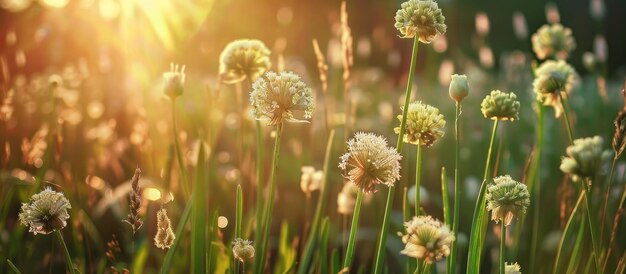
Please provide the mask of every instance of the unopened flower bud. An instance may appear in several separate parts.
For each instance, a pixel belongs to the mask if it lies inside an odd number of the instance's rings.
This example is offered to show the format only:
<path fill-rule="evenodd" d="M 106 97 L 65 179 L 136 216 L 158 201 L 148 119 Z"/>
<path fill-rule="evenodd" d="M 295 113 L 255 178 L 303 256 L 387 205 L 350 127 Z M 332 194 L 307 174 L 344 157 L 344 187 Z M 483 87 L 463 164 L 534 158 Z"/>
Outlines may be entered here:
<path fill-rule="evenodd" d="M 469 86 L 466 75 L 461 75 L 455 74 L 451 76 L 451 80 L 449 88 L 449 96 L 458 103 L 459 103 L 468 95 L 469 91 Z"/>

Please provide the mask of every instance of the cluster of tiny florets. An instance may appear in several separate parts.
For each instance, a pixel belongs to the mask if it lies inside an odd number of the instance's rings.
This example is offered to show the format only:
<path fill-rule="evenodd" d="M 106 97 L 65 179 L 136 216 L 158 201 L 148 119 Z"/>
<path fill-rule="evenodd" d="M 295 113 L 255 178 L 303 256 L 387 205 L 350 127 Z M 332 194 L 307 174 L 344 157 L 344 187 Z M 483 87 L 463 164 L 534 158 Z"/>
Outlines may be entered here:
<path fill-rule="evenodd" d="M 508 261 L 505 265 L 505 274 L 521 274 L 521 266 L 517 263 L 508 263 Z"/>
<path fill-rule="evenodd" d="M 360 132 L 355 134 L 354 138 L 347 142 L 348 152 L 340 157 L 341 161 L 339 165 L 340 168 L 347 171 L 346 179 L 354 184 L 366 193 L 375 192 L 375 186 L 380 185 L 393 186 L 396 180 L 400 179 L 400 160 L 402 157 L 395 149 L 388 147 L 387 141 L 383 137 L 370 133 L 364 133 Z"/>
<path fill-rule="evenodd" d="M 575 48 L 576 44 L 574 38 L 573 38 L 571 29 L 563 26 L 557 23 L 558 24 L 547 25 L 543 25 L 531 38 L 533 49 L 538 59 L 543 60 L 547 58 L 562 59 L 567 59 L 571 51 Z"/>
<path fill-rule="evenodd" d="M 236 259 L 243 263 L 248 261 L 252 259 L 253 258 L 255 254 L 255 250 L 253 246 L 252 245 L 252 241 L 246 240 L 244 240 L 240 238 L 236 238 L 233 242 L 233 254 L 235 258 Z"/>
<path fill-rule="evenodd" d="M 494 178 L 493 183 L 488 186 L 486 195 L 487 209 L 491 211 L 493 220 L 497 223 L 501 221 L 508 226 L 512 220 L 514 216 L 518 216 L 525 214 L 526 210 L 530 203 L 530 195 L 526 185 L 512 179 L 509 175 Z"/>
<path fill-rule="evenodd" d="M 414 102 L 408 105 L 406 124 L 406 130 L 403 138 L 404 142 L 417 145 L 429 147 L 433 145 L 435 141 L 444 136 L 444 128 L 446 123 L 442 114 L 439 113 L 439 109 L 429 105 L 424 104 L 420 102 Z M 393 130 L 397 133 L 400 133 L 400 127 L 397 127 Z M 402 121 L 403 116 L 398 114 L 398 119 Z"/>
<path fill-rule="evenodd" d="M 173 231 L 171 226 L 171 222 L 167 214 L 166 209 L 162 208 L 157 213 L 157 232 L 154 239 L 155 242 L 155 246 L 162 249 L 166 249 L 171 247 L 175 239 L 175 235 Z"/>
<path fill-rule="evenodd" d="M 220 55 L 220 62 L 219 71 L 222 81 L 226 83 L 235 83 L 240 82 L 246 79 L 253 81 L 271 68 L 270 51 L 263 42 L 253 39 L 240 39 L 232 42 L 227 45 Z"/>
<path fill-rule="evenodd" d="M 517 99 L 517 96 L 512 92 L 507 93 L 499 90 L 494 90 L 484 98 L 481 104 L 481 111 L 485 117 L 494 120 L 507 120 L 514 121 L 519 119 L 519 115 L 520 103 Z"/>
<path fill-rule="evenodd" d="M 406 234 L 400 234 L 405 247 L 400 253 L 415 258 L 423 260 L 428 263 L 432 263 L 441 259 L 449 255 L 452 243 L 455 239 L 453 232 L 451 232 L 449 227 L 439 221 L 434 219 L 430 216 L 419 216 L 412 219 L 404 224 L 406 230 Z"/>
<path fill-rule="evenodd" d="M 68 200 L 63 193 L 54 191 L 50 188 L 45 188 L 44 190 L 32 196 L 30 203 L 23 203 L 19 215 L 19 219 L 22 224 L 29 227 L 29 231 L 35 234 L 48 234 L 56 230 L 60 230 L 65 227 L 70 216 L 67 210 L 72 208 Z"/>
<path fill-rule="evenodd" d="M 412 38 L 417 35 L 419 39 L 422 43 L 431 43 L 437 35 L 445 34 L 447 28 L 444 17 L 441 10 L 436 2 L 431 0 L 410 0 L 401 4 L 401 9 L 398 10 L 395 16 L 395 26 L 400 32 L 403 38 Z"/>
<path fill-rule="evenodd" d="M 163 73 L 163 85 L 164 94 L 168 96 L 172 100 L 179 96 L 183 94 L 184 90 L 184 85 L 186 76 L 185 71 L 185 65 L 181 66 L 172 63 L 170 66 L 170 71 Z"/>
<path fill-rule="evenodd" d="M 574 140 L 574 143 L 566 148 L 566 156 L 562 158 L 560 168 L 563 172 L 571 175 L 574 181 L 579 181 L 583 179 L 593 178 L 597 173 L 605 161 L 611 157 L 611 152 L 603 149 L 603 139 L 599 136 L 593 136 L 595 137 L 583 138 Z"/>
<path fill-rule="evenodd" d="M 254 82 L 250 96 L 250 100 L 252 107 L 251 114 L 255 119 L 267 121 L 269 125 L 275 125 L 280 124 L 286 121 L 291 122 L 305 122 L 312 117 L 314 109 L 314 101 L 312 91 L 300 78 L 299 76 L 291 72 L 282 72 L 278 73 L 272 72 L 268 72 Z M 303 117 L 298 119 L 296 115 Z"/>
<path fill-rule="evenodd" d="M 543 102 L 544 105 L 554 107 L 556 116 L 559 117 L 563 111 L 560 99 L 561 97 L 561 92 L 566 93 L 571 92 L 576 75 L 576 71 L 566 62 L 561 60 L 556 61 L 552 60 L 548 60 L 540 65 L 535 72 L 535 78 L 533 82 L 533 89 L 539 101 Z"/>

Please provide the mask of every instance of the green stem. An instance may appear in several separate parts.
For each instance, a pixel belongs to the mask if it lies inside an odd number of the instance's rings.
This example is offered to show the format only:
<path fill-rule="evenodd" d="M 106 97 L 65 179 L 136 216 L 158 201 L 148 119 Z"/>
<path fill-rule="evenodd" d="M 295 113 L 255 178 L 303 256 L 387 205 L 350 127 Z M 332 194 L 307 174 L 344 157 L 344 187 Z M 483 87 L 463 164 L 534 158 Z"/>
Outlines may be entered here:
<path fill-rule="evenodd" d="M 424 267 L 423 268 L 422 273 L 425 274 L 429 273 L 430 271 L 431 264 L 429 263 L 423 262 Z"/>
<path fill-rule="evenodd" d="M 21 273 L 18 268 L 14 265 L 12 261 L 8 259 L 6 259 L 7 263 L 11 269 L 12 269 L 14 273 L 18 274 L 22 274 Z"/>
<path fill-rule="evenodd" d="M 274 206 L 274 200 L 276 189 L 276 178 L 278 167 L 280 148 L 280 144 L 283 128 L 283 124 L 281 123 L 276 126 L 276 135 L 274 148 L 270 184 L 270 190 L 268 199 L 266 201 L 266 207 L 263 215 L 264 219 L 262 230 L 262 234 L 258 238 L 262 240 L 261 248 L 259 251 L 259 255 L 255 263 L 255 273 L 260 274 L 264 272 L 264 268 L 267 252 L 267 248 L 270 236 L 270 231 L 272 220 L 272 214 Z"/>
<path fill-rule="evenodd" d="M 543 147 L 544 133 L 544 115 L 545 109 L 540 102 L 535 102 L 538 109 L 537 149 L 535 153 L 536 155 L 533 171 L 531 179 L 532 185 L 529 185 L 529 190 L 535 192 L 533 204 L 533 227 L 531 239 L 530 257 L 529 270 L 532 272 L 535 268 L 535 258 L 540 253 L 536 252 L 539 236 L 539 225 L 541 197 L 541 185 L 540 181 L 541 177 L 541 163 Z M 520 235 L 520 231 L 516 231 L 517 236 L 516 239 L 516 243 L 519 243 Z"/>
<path fill-rule="evenodd" d="M 377 274 L 381 273 L 383 269 L 383 264 L 386 247 L 387 233 L 391 216 L 391 211 L 395 194 L 395 186 L 391 186 L 388 191 L 383 220 L 375 257 L 374 273 Z M 413 46 L 409 74 L 407 82 L 407 87 L 405 93 L 405 99 L 402 118 L 396 149 L 398 153 L 402 154 L 403 144 L 403 139 L 406 129 L 406 123 L 408 108 L 410 102 L 411 92 L 413 82 L 419 42 L 419 37 L 415 36 L 413 43 Z"/>
<path fill-rule="evenodd" d="M 61 232 L 60 230 L 56 230 L 55 233 L 63 249 L 66 262 L 67 268 L 70 274 L 74 274 L 75 273 L 73 264 L 70 255 L 63 237 Z"/>
<path fill-rule="evenodd" d="M 353 214 L 353 218 L 351 226 L 349 239 L 346 254 L 344 261 L 343 268 L 350 268 L 352 262 L 355 243 L 357 232 L 359 216 L 363 196 L 363 192 L 359 191 L 357 195 L 354 212 Z"/>
<path fill-rule="evenodd" d="M 485 217 L 486 205 L 485 195 L 490 172 L 491 158 L 498 124 L 498 120 L 494 120 L 486 162 L 483 179 L 478 196 L 473 215 L 473 219 L 471 231 L 468 258 L 468 267 L 467 272 L 472 274 L 480 272 L 480 264 L 486 229 Z"/>
<path fill-rule="evenodd" d="M 587 181 L 583 183 L 585 194 L 585 200 L 586 206 L 589 225 L 590 227 L 594 257 L 596 264 L 597 273 L 601 273 L 600 272 L 602 265 L 599 260 L 600 256 L 600 249 L 599 245 L 598 238 L 596 223 L 595 211 L 591 207 L 592 205 L 590 201 L 591 192 L 590 188 L 591 180 Z"/>
<path fill-rule="evenodd" d="M 501 222 L 501 234 L 500 253 L 500 263 L 499 265 L 500 273 L 503 274 L 505 273 L 505 268 L 506 248 L 506 227 L 505 223 L 502 219 Z"/>
<path fill-rule="evenodd" d="M 256 189 L 256 197 L 255 220 L 255 230 L 259 231 L 261 229 L 263 217 L 262 215 L 263 203 L 263 193 L 264 183 L 262 172 L 262 130 L 261 126 L 260 121 L 256 120 L 255 134 L 256 144 L 256 159 L 255 163 L 256 173 L 256 180 L 257 184 Z M 255 250 L 259 250 L 261 242 L 262 241 L 258 240 L 254 242 L 254 246 Z"/>
<path fill-rule="evenodd" d="M 452 226 L 454 235 L 458 235 L 459 225 L 459 220 L 460 200 L 462 195 L 459 182 L 460 178 L 459 164 L 460 144 L 460 122 L 461 106 L 460 102 L 456 102 L 455 121 L 455 161 L 454 184 L 454 206 Z M 457 240 L 452 242 L 451 254 L 448 269 L 451 271 L 448 273 L 456 274 L 457 248 Z"/>
<path fill-rule="evenodd" d="M 422 150 L 422 146 L 418 144 L 417 148 L 416 165 L 415 186 L 415 216 L 419 216 L 420 214 L 420 203 L 421 205 L 420 199 L 421 173 L 421 166 Z"/>
<path fill-rule="evenodd" d="M 163 274 L 170 273 L 171 264 L 172 264 L 174 256 L 177 252 L 178 247 L 187 223 L 189 220 L 191 215 L 193 200 L 192 196 L 188 201 L 181 215 L 175 234 L 174 242 L 167 252 L 162 265 L 160 273 Z"/>
<path fill-rule="evenodd" d="M 561 238 L 557 249 L 557 253 L 554 267 L 553 274 L 561 273 L 559 271 L 559 263 L 562 252 L 564 249 L 565 240 L 567 240 L 570 236 L 573 231 L 574 226 L 572 225 L 575 216 L 578 211 L 585 193 L 581 193 L 569 217 L 565 227 L 562 234 L 561 233 Z"/>
<path fill-rule="evenodd" d="M 601 227 L 600 232 L 600 247 L 602 248 L 604 244 L 604 238 L 605 222 L 606 214 L 609 198 L 609 196 L 613 179 L 614 171 L 617 160 L 617 157 L 614 157 L 610 170 L 608 178 L 608 181 L 603 203 L 601 219 L 600 220 Z"/>
<path fill-rule="evenodd" d="M 175 99 L 171 100 L 172 105 L 171 110 L 172 119 L 173 135 L 175 144 L 177 161 L 179 166 L 181 179 L 182 179 L 182 185 L 185 195 L 189 196 L 189 183 L 188 178 L 183 159 L 181 147 L 178 134 L 177 127 L 175 105 Z"/>
<path fill-rule="evenodd" d="M 566 108 L 567 102 L 567 98 L 565 97 L 563 97 L 562 92 L 558 92 L 561 103 L 562 109 L 563 107 L 564 119 L 567 127 L 568 133 L 568 135 L 570 143 L 573 143 L 574 137 L 573 131 L 570 122 L 569 115 L 567 106 Z"/>

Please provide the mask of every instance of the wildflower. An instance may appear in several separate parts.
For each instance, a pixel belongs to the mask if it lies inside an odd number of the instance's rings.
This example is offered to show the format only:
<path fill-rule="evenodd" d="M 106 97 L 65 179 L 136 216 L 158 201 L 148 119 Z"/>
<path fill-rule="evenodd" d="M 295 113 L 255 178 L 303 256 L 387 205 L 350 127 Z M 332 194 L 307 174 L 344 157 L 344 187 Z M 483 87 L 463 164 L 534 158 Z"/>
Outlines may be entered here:
<path fill-rule="evenodd" d="M 45 188 L 44 190 L 32 196 L 29 204 L 23 202 L 19 215 L 19 219 L 22 224 L 29 227 L 29 231 L 35 234 L 48 234 L 57 230 L 63 229 L 67 224 L 67 220 L 70 216 L 67 210 L 72 208 L 68 200 L 63 193 L 54 191 L 50 188 Z"/>
<path fill-rule="evenodd" d="M 572 36 L 572 30 L 557 23 L 550 25 L 543 25 L 531 38 L 533 49 L 538 59 L 543 60 L 549 58 L 551 58 L 563 60 L 568 58 L 570 52 L 575 48 L 576 44 Z"/>
<path fill-rule="evenodd" d="M 173 243 L 175 239 L 175 235 L 173 231 L 171 226 L 171 222 L 168 216 L 167 217 L 167 212 L 165 208 L 161 208 L 157 213 L 157 232 L 154 239 L 155 243 L 155 246 L 159 248 L 164 249 L 170 248 Z"/>
<path fill-rule="evenodd" d="M 337 201 L 338 209 L 338 213 L 344 215 L 348 215 L 353 214 L 356 201 L 356 197 L 358 193 L 359 189 L 356 185 L 349 183 L 345 183 L 341 191 L 338 195 Z"/>
<path fill-rule="evenodd" d="M 403 38 L 413 38 L 416 34 L 418 37 L 420 42 L 428 44 L 431 43 L 438 34 L 445 34 L 447 28 L 445 24 L 445 18 L 442 14 L 441 10 L 436 2 L 431 0 L 410 0 L 401 4 L 401 8 L 396 12 L 395 21 L 396 19 L 395 27 L 401 32 Z"/>
<path fill-rule="evenodd" d="M 449 255 L 452 242 L 455 240 L 455 237 L 447 225 L 443 224 L 439 221 L 434 219 L 430 216 L 415 217 L 410 221 L 404 223 L 406 234 L 400 234 L 402 241 L 406 246 L 400 253 L 411 257 L 424 260 L 428 263 L 432 263 L 441 259 Z"/>
<path fill-rule="evenodd" d="M 295 74 L 291 72 L 282 72 L 278 73 L 272 72 L 267 72 L 264 76 L 259 78 L 254 82 L 250 96 L 252 108 L 251 114 L 256 120 L 267 120 L 269 125 L 275 125 L 283 123 L 284 121 L 293 122 L 305 122 L 312 117 L 312 113 L 314 109 L 314 102 L 311 89 Z M 296 113 L 300 113 L 301 119 L 296 118 Z"/>
<path fill-rule="evenodd" d="M 485 118 L 488 118 L 494 120 L 507 120 L 514 121 L 519 119 L 519 113 L 520 103 L 517 99 L 517 96 L 512 92 L 507 93 L 499 90 L 493 90 L 490 94 L 485 97 L 481 104 L 481 110 Z"/>
<path fill-rule="evenodd" d="M 451 76 L 451 81 L 449 87 L 449 96 L 458 103 L 460 103 L 469 93 L 469 87 L 466 75 L 461 75 L 455 74 Z"/>
<path fill-rule="evenodd" d="M 518 216 L 525 213 L 530 203 L 530 195 L 525 184 L 523 184 L 512 179 L 509 175 L 494 178 L 493 183 L 487 188 L 487 192 L 485 197 L 487 202 L 487 209 L 491 211 L 493 220 L 497 223 L 502 220 L 507 227 L 514 216 Z"/>
<path fill-rule="evenodd" d="M 444 132 L 443 129 L 446 123 L 442 114 L 439 113 L 439 109 L 419 102 L 414 102 L 409 105 L 407 114 L 405 135 L 403 137 L 404 142 L 417 145 L 429 147 L 433 145 L 435 141 L 444 136 Z M 400 131 L 400 127 L 396 127 L 394 130 L 397 135 Z M 398 119 L 402 121 L 403 116 L 398 114 Z"/>
<path fill-rule="evenodd" d="M 610 151 L 606 150 L 603 150 L 603 139 L 599 136 L 592 137 L 576 139 L 566 150 L 566 156 L 562 158 L 560 168 L 563 172 L 571 175 L 574 181 L 578 181 L 585 179 L 593 178 L 599 170 L 602 165 L 611 155 Z"/>
<path fill-rule="evenodd" d="M 558 118 L 563 111 L 561 101 L 559 92 L 563 92 L 567 93 L 571 92 L 576 74 L 575 70 L 567 63 L 561 60 L 558 61 L 548 60 L 538 67 L 535 72 L 536 76 L 533 82 L 533 89 L 539 100 L 547 106 L 553 106 L 555 109 L 555 114 Z"/>
<path fill-rule="evenodd" d="M 323 171 L 320 170 L 316 171 L 314 167 L 309 166 L 305 166 L 301 168 L 302 173 L 300 185 L 303 192 L 308 196 L 312 192 L 320 189 L 323 177 Z"/>
<path fill-rule="evenodd" d="M 232 42 L 227 45 L 220 55 L 220 62 L 219 71 L 222 81 L 229 84 L 240 82 L 247 78 L 251 81 L 253 81 L 270 69 L 271 65 L 270 56 L 270 51 L 263 42 L 255 39 L 240 39 Z"/>
<path fill-rule="evenodd" d="M 185 77 L 186 77 L 185 72 L 185 66 L 180 66 L 172 63 L 170 66 L 170 71 L 163 74 L 164 85 L 163 90 L 164 88 L 164 94 L 168 96 L 172 100 L 176 99 L 179 96 L 183 94 L 184 89 Z"/>
<path fill-rule="evenodd" d="M 521 274 L 521 268 L 519 264 L 517 263 L 506 263 L 505 266 L 505 274 Z"/>
<path fill-rule="evenodd" d="M 370 133 L 357 132 L 354 136 L 355 137 L 347 142 L 348 152 L 340 157 L 341 161 L 339 167 L 344 170 L 349 169 L 347 174 L 346 179 L 354 184 L 359 188 L 366 193 L 370 193 L 375 192 L 375 186 L 379 184 L 389 186 L 393 186 L 396 180 L 400 179 L 400 160 L 402 156 L 396 152 L 396 150 L 387 146 L 387 142 L 383 137 Z"/>
<path fill-rule="evenodd" d="M 244 240 L 240 238 L 236 238 L 233 242 L 233 254 L 235 258 L 243 263 L 247 262 L 253 258 L 255 254 L 255 250 L 253 246 L 252 245 L 252 241 L 246 240 Z"/>
<path fill-rule="evenodd" d="M 134 235 L 141 226 L 142 226 L 143 222 L 139 217 L 139 214 L 138 214 L 141 202 L 139 183 L 139 180 L 141 176 L 141 170 L 137 167 L 131 181 L 132 190 L 130 194 L 130 212 L 128 215 L 128 219 L 123 221 L 131 225 Z"/>

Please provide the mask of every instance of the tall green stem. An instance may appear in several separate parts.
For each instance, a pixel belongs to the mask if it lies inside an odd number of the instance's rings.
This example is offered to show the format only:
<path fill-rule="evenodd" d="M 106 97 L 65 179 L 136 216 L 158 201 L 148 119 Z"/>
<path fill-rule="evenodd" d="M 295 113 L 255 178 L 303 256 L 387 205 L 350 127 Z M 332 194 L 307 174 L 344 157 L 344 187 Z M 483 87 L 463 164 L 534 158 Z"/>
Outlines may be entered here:
<path fill-rule="evenodd" d="M 173 135 L 175 144 L 177 161 L 179 166 L 180 174 L 182 181 L 182 185 L 185 195 L 189 195 L 189 183 L 188 178 L 183 159 L 181 146 L 180 144 L 177 127 L 175 105 L 175 99 L 170 100 L 172 104 L 171 111 L 172 119 Z"/>
<path fill-rule="evenodd" d="M 567 98 L 562 96 L 562 92 L 558 92 L 563 110 L 564 115 L 564 119 L 567 127 L 568 135 L 570 143 L 573 143 L 574 137 L 573 131 L 571 126 L 570 121 L 567 105 Z"/>
<path fill-rule="evenodd" d="M 596 223 L 596 217 L 595 210 L 592 209 L 592 205 L 590 201 L 591 192 L 590 188 L 591 182 L 590 180 L 588 181 L 582 182 L 584 187 L 585 195 L 585 200 L 586 206 L 589 225 L 590 227 L 594 257 L 596 264 L 597 273 L 601 273 L 602 264 L 601 264 L 599 259 L 600 257 L 600 249 L 599 245 L 598 238 Z"/>
<path fill-rule="evenodd" d="M 377 274 L 381 273 L 383 269 L 383 264 L 386 246 L 387 233 L 391 216 L 391 211 L 395 194 L 395 186 L 391 186 L 388 191 L 383 220 L 377 248 L 374 269 L 374 273 Z M 403 109 L 403 113 L 396 149 L 398 153 L 402 154 L 403 144 L 403 139 L 406 129 L 406 123 L 408 108 L 410 102 L 411 92 L 413 82 L 419 42 L 419 37 L 415 36 L 413 43 L 413 46 L 409 74 L 407 82 L 407 87 L 405 93 L 405 100 Z"/>
<path fill-rule="evenodd" d="M 267 252 L 267 248 L 270 236 L 270 231 L 272 219 L 272 214 L 274 206 L 274 200 L 276 189 L 276 178 L 278 167 L 280 148 L 280 144 L 283 128 L 283 124 L 281 123 L 276 126 L 276 133 L 272 165 L 269 196 L 266 202 L 266 207 L 263 215 L 264 219 L 262 230 L 262 234 L 257 238 L 262 240 L 261 249 L 259 250 L 259 254 L 255 263 L 255 273 L 260 274 L 264 272 L 264 268 Z"/>
<path fill-rule="evenodd" d="M 459 225 L 459 221 L 460 199 L 462 195 L 459 185 L 460 176 L 459 165 L 460 143 L 460 120 L 461 106 L 460 102 L 456 102 L 455 121 L 455 161 L 454 184 L 454 199 L 453 220 L 452 224 L 453 230 L 453 235 L 458 235 Z M 457 241 L 453 241 L 452 244 L 450 259 L 448 268 L 452 274 L 456 274 L 457 248 Z"/>
<path fill-rule="evenodd" d="M 255 163 L 256 173 L 256 180 L 257 184 L 256 189 L 256 196 L 255 219 L 255 230 L 260 231 L 262 225 L 263 215 L 262 217 L 263 201 L 263 193 L 264 183 L 262 171 L 262 146 L 262 130 L 261 126 L 260 121 L 256 120 L 255 128 L 256 134 L 255 133 L 256 145 L 256 159 Z M 254 242 L 255 250 L 259 250 L 261 242 L 258 240 Z M 258 236 L 258 233 L 255 233 L 255 236 Z M 260 237 L 257 238 L 260 239 Z"/>
<path fill-rule="evenodd" d="M 352 262 L 355 243 L 356 238 L 357 234 L 358 223 L 360 211 L 363 195 L 363 191 L 359 191 L 357 195 L 354 212 L 353 214 L 353 218 L 351 226 L 349 239 L 346 254 L 344 261 L 343 268 L 350 268 Z"/>
<path fill-rule="evenodd" d="M 559 273 L 559 263 L 561 256 L 562 252 L 564 249 L 566 239 L 570 238 L 571 233 L 573 233 L 573 228 L 574 228 L 573 224 L 574 218 L 580 207 L 583 198 L 584 198 L 582 191 L 569 217 L 562 234 L 560 240 L 559 244 L 557 248 L 557 252 L 554 266 L 553 270 L 553 274 Z"/>
<path fill-rule="evenodd" d="M 480 264 L 486 229 L 485 215 L 486 205 L 485 195 L 487 186 L 487 182 L 489 179 L 492 152 L 498 125 L 498 120 L 494 120 L 494 122 L 485 166 L 483 179 L 478 196 L 473 215 L 473 219 L 470 238 L 467 274 L 476 274 L 480 272 Z"/>
<path fill-rule="evenodd" d="M 75 273 L 73 264 L 70 255 L 63 237 L 61 232 L 60 230 L 56 230 L 55 233 L 61 245 L 64 252 L 64 256 L 66 261 L 67 268 L 70 274 L 74 274 Z"/>
<path fill-rule="evenodd" d="M 609 174 L 608 179 L 608 181 L 604 198 L 602 210 L 602 213 L 600 221 L 601 226 L 600 233 L 600 247 L 602 248 L 604 244 L 604 238 L 605 222 L 606 214 L 609 198 L 609 196 L 613 179 L 614 171 L 617 160 L 617 157 L 614 157 L 612 163 Z"/>
<path fill-rule="evenodd" d="M 420 201 L 421 173 L 421 166 L 422 150 L 422 146 L 418 144 L 417 148 L 416 165 L 415 186 L 415 216 L 419 216 L 420 214 L 420 206 L 421 202 Z"/>
<path fill-rule="evenodd" d="M 501 224 L 501 233 L 500 254 L 500 258 L 499 265 L 500 273 L 503 274 L 505 273 L 505 269 L 506 249 L 506 226 L 504 221 L 502 219 Z"/>

